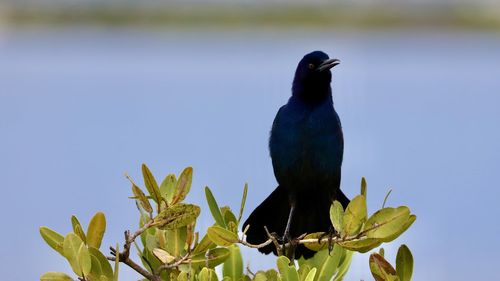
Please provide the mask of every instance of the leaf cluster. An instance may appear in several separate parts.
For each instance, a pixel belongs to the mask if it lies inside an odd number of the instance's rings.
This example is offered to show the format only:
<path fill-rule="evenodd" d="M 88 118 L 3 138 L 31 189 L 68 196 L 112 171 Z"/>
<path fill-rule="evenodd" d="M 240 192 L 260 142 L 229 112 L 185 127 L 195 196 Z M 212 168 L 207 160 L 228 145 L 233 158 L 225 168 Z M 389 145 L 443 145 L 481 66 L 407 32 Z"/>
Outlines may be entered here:
<path fill-rule="evenodd" d="M 40 227 L 40 233 L 47 244 L 66 258 L 80 281 L 105 281 L 118 280 L 119 263 L 123 263 L 131 267 L 147 279 L 155 281 L 168 280 L 232 281 L 264 280 L 303 281 L 311 281 L 342 280 L 347 272 L 354 252 L 367 252 L 386 242 L 392 241 L 409 228 L 416 218 L 406 206 L 382 208 L 369 217 L 367 216 L 366 197 L 366 182 L 363 177 L 360 194 L 354 198 L 344 211 L 340 202 L 334 201 L 330 210 L 331 223 L 337 231 L 327 239 L 318 239 L 324 237 L 323 233 L 311 233 L 298 242 L 318 252 L 313 258 L 307 260 L 301 259 L 296 263 L 283 256 L 277 258 L 276 269 L 252 273 L 248 267 L 245 272 L 240 247 L 241 245 L 257 248 L 263 245 L 251 245 L 244 240 L 244 232 L 240 238 L 239 228 L 249 187 L 245 185 L 237 214 L 228 206 L 220 207 L 210 188 L 205 187 L 206 200 L 214 221 L 203 236 L 196 229 L 196 222 L 201 210 L 199 206 L 183 202 L 191 189 L 193 169 L 189 167 L 185 168 L 179 176 L 168 174 L 159 185 L 147 166 L 143 164 L 142 169 L 144 184 L 143 189 L 127 176 L 132 186 L 132 194 L 131 199 L 135 200 L 139 215 L 138 230 L 132 234 L 127 230 L 121 253 L 118 244 L 111 251 L 112 256 L 107 256 L 99 250 L 106 226 L 105 214 L 99 212 L 93 217 L 85 232 L 75 215 L 70 218 L 74 230 L 65 237 L 46 227 Z M 370 256 L 370 268 L 376 281 L 391 280 L 410 281 L 413 268 L 413 259 L 408 248 L 403 245 L 398 252 L 395 269 L 383 258 L 383 250 Z M 73 280 L 68 274 L 57 272 L 47 272 L 41 276 L 40 280 L 66 281 Z M 132 261 L 128 254 L 132 245 L 142 266 Z M 216 266 L 222 266 L 222 275 L 218 276 L 215 270 Z M 109 262 L 114 260 L 114 270 Z"/>

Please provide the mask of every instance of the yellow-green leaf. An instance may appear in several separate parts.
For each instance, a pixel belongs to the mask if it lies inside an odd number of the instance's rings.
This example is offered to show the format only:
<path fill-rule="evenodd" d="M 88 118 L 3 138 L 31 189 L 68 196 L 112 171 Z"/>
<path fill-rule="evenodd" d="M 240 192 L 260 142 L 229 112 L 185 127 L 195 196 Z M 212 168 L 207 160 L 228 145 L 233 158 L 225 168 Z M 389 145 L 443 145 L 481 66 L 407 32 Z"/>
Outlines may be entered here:
<path fill-rule="evenodd" d="M 83 276 L 88 276 L 91 271 L 91 257 L 89 253 L 88 249 L 85 244 L 82 243 L 78 251 L 78 263 L 81 269 Z"/>
<path fill-rule="evenodd" d="M 92 247 L 99 249 L 106 229 L 106 221 L 104 213 L 100 212 L 97 212 L 92 218 L 88 226 L 87 233 L 87 244 Z"/>
<path fill-rule="evenodd" d="M 342 233 L 343 231 L 343 223 L 344 211 L 343 207 L 339 201 L 335 200 L 331 206 L 330 209 L 330 219 L 332 224 L 334 228 L 337 232 Z"/>
<path fill-rule="evenodd" d="M 193 251 L 193 254 L 204 253 L 209 249 L 212 249 L 216 247 L 216 244 L 212 242 L 212 240 L 207 236 L 209 235 L 205 235 L 202 239 L 196 246 Z"/>
<path fill-rule="evenodd" d="M 330 281 L 337 270 L 342 256 L 342 254 L 346 251 L 337 245 L 334 245 L 334 247 L 332 253 L 328 254 L 328 255 L 322 265 L 318 268 L 318 273 L 317 271 L 318 277 L 318 281 Z"/>
<path fill-rule="evenodd" d="M 174 197 L 175 193 L 176 181 L 177 183 L 176 176 L 173 174 L 168 174 L 162 182 L 160 186 L 160 191 L 163 198 L 170 204 L 172 201 Z"/>
<path fill-rule="evenodd" d="M 228 248 L 230 252 L 229 258 L 224 262 L 223 267 L 223 276 L 227 276 L 229 277 L 233 280 L 238 280 L 242 277 L 243 273 L 243 262 L 239 246 L 234 244 L 228 247 Z"/>
<path fill-rule="evenodd" d="M 316 274 L 316 270 L 317 272 L 316 268 L 312 268 L 308 273 L 304 280 L 305 281 L 313 281 Z"/>
<path fill-rule="evenodd" d="M 91 261 L 91 270 L 90 274 L 86 275 L 90 280 L 96 280 L 100 281 L 101 280 L 102 270 L 100 263 L 97 257 L 93 255 L 90 255 Z"/>
<path fill-rule="evenodd" d="M 361 190 L 360 194 L 366 197 L 365 198 L 367 197 L 367 186 L 366 179 L 363 177 L 362 176 L 361 183 Z"/>
<path fill-rule="evenodd" d="M 73 279 L 71 277 L 64 273 L 60 272 L 46 272 L 40 277 L 40 281 L 73 281 Z"/>
<path fill-rule="evenodd" d="M 183 170 L 183 171 L 179 177 L 178 181 L 177 181 L 175 190 L 176 190 L 174 197 L 172 200 L 172 204 L 177 204 L 175 203 L 181 202 L 185 199 L 190 190 L 191 185 L 192 181 L 192 175 L 193 171 L 192 167 L 188 167 Z"/>
<path fill-rule="evenodd" d="M 363 224 L 366 220 L 367 214 L 366 200 L 363 195 L 359 195 L 354 197 L 347 207 L 344 214 L 343 219 L 343 230 L 346 235 L 350 236 L 358 234 Z"/>
<path fill-rule="evenodd" d="M 83 245 L 83 241 L 77 235 L 73 233 L 69 233 L 64 239 L 63 246 L 64 251 L 64 255 L 69 262 L 75 274 L 79 275 L 77 276 L 82 276 L 82 271 L 81 267 L 79 263 L 79 254 L 80 246 Z"/>
<path fill-rule="evenodd" d="M 149 213 L 152 213 L 153 211 L 152 207 L 148 199 L 144 193 L 138 186 L 133 183 L 132 184 L 132 190 L 136 198 L 137 199 L 144 210 Z"/>
<path fill-rule="evenodd" d="M 365 253 L 381 245 L 382 243 L 383 242 L 378 239 L 374 238 L 365 238 L 363 239 L 355 240 L 340 242 L 339 243 L 343 248 L 354 251 L 362 253 Z"/>
<path fill-rule="evenodd" d="M 287 257 L 283 256 L 279 256 L 277 260 L 277 266 L 283 281 L 299 281 L 299 276 L 297 271 L 294 265 L 290 265 L 290 261 Z"/>
<path fill-rule="evenodd" d="M 198 280 L 201 281 L 218 281 L 218 278 L 214 270 L 209 268 L 206 268 L 206 267 L 202 269 L 198 275 Z"/>
<path fill-rule="evenodd" d="M 236 218 L 234 214 L 228 206 L 225 206 L 221 208 L 221 212 L 223 215 L 224 220 L 227 226 L 229 225 L 229 223 L 233 222 L 235 226 L 238 224 L 238 220 Z"/>
<path fill-rule="evenodd" d="M 158 248 L 154 248 L 152 252 L 153 252 L 154 256 L 158 258 L 162 263 L 167 264 L 168 264 L 174 261 L 175 259 L 175 257 L 171 255 L 166 251 L 162 249 Z"/>
<path fill-rule="evenodd" d="M 413 215 L 410 215 L 408 219 L 399 230 L 399 231 L 390 236 L 386 237 L 384 240 L 389 242 L 392 241 L 398 237 L 403 233 L 413 224 L 416 219 L 416 216 L 412 214 Z"/>
<path fill-rule="evenodd" d="M 90 246 L 88 249 L 91 256 L 95 257 L 95 258 L 99 261 L 101 269 L 101 273 L 106 276 L 109 280 L 113 280 L 113 270 L 110 264 L 105 255 L 96 248 Z"/>
<path fill-rule="evenodd" d="M 413 257 L 411 252 L 407 246 L 403 244 L 404 245 L 401 245 L 398 251 L 396 259 L 396 271 L 401 281 L 410 281 L 412 276 L 413 270 Z"/>
<path fill-rule="evenodd" d="M 117 254 L 115 257 L 114 273 L 113 277 L 113 281 L 118 281 L 119 273 L 119 255 Z M 116 247 L 116 253 L 117 253 L 121 252 L 119 250 L 119 245 L 117 242 Z"/>
<path fill-rule="evenodd" d="M 303 245 L 309 249 L 313 250 L 314 251 L 319 251 L 327 248 L 329 244 L 325 243 L 318 243 L 318 239 L 321 237 L 328 237 L 324 235 L 326 234 L 321 232 L 317 232 L 315 233 L 311 233 L 305 236 L 304 239 L 315 239 L 315 241 L 310 243 L 304 243 Z"/>
<path fill-rule="evenodd" d="M 200 213 L 200 209 L 198 206 L 190 204 L 184 204 L 180 203 L 180 204 L 173 205 L 166 209 L 161 212 L 154 220 L 154 225 L 161 229 L 173 229 L 182 227 L 192 223 L 196 220 Z"/>
<path fill-rule="evenodd" d="M 64 238 L 63 236 L 47 227 L 40 227 L 39 232 L 40 230 L 40 234 L 44 240 L 48 245 L 59 253 L 64 256 L 64 252 L 63 247 Z"/>
<path fill-rule="evenodd" d="M 209 206 L 209 208 L 217 224 L 222 227 L 225 228 L 227 227 L 224 220 L 217 203 L 211 191 L 208 186 L 206 188 L 205 186 L 205 191 L 207 202 Z"/>
<path fill-rule="evenodd" d="M 333 280 L 334 281 L 342 281 L 348 270 L 350 266 L 352 259 L 353 254 L 354 252 L 347 250 L 345 250 L 341 259 L 340 263 L 338 267 L 337 272 Z"/>
<path fill-rule="evenodd" d="M 209 265 L 207 266 L 212 268 L 222 263 L 229 257 L 230 253 L 229 249 L 223 248 L 214 248 L 216 249 L 207 250 L 208 253 L 200 253 L 193 256 L 191 260 L 191 265 L 194 267 L 202 267 L 206 266 L 207 263 Z"/>
<path fill-rule="evenodd" d="M 180 256 L 184 254 L 185 252 L 186 241 L 187 235 L 187 228 L 186 226 L 178 228 L 172 229 L 170 229 L 165 231 L 166 241 L 166 245 L 165 249 L 174 256 Z"/>
<path fill-rule="evenodd" d="M 86 242 L 86 237 L 84 231 L 83 233 L 83 228 L 79 221 L 75 215 L 72 215 L 71 220 L 72 225 L 74 233 L 78 235 L 82 240 L 85 244 Z"/>
<path fill-rule="evenodd" d="M 155 202 L 159 205 L 161 201 L 162 198 L 160 190 L 156 181 L 154 177 L 148 167 L 144 164 L 142 164 L 142 171 L 145 185 L 148 192 Z"/>
<path fill-rule="evenodd" d="M 384 242 L 390 242 L 386 238 L 390 238 L 396 234 L 401 234 L 406 222 L 409 220 L 410 214 L 410 210 L 405 206 L 401 206 L 397 208 L 384 208 L 376 212 L 366 221 L 364 229 L 367 237 L 371 238 L 375 238 L 379 239 Z"/>
<path fill-rule="evenodd" d="M 237 234 L 219 226 L 212 226 L 207 229 L 207 234 L 208 236 L 216 245 L 221 246 L 228 246 L 238 242 L 239 240 Z"/>
<path fill-rule="evenodd" d="M 240 206 L 240 210 L 238 220 L 238 225 L 241 220 L 243 213 L 246 201 L 247 194 L 248 190 L 248 185 L 246 182 L 244 187 L 242 198 Z"/>

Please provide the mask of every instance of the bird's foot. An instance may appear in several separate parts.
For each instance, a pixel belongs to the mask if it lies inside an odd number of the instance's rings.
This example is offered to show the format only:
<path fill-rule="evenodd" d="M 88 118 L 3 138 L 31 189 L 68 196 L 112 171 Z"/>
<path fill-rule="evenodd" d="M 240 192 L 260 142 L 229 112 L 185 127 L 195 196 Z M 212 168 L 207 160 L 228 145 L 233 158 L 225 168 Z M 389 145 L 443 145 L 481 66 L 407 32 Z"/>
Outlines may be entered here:
<path fill-rule="evenodd" d="M 338 233 L 333 227 L 330 227 L 328 231 L 323 233 L 318 239 L 318 244 L 321 244 L 323 238 L 328 237 L 328 247 L 329 255 L 333 249 L 334 246 L 333 239 L 335 237 L 339 234 Z"/>

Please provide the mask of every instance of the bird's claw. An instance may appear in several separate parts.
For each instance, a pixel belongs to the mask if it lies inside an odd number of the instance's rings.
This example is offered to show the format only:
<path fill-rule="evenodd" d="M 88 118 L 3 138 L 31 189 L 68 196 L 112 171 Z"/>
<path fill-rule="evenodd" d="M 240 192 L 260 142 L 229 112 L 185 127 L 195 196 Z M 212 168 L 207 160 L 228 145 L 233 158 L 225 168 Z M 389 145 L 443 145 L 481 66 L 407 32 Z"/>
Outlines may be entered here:
<path fill-rule="evenodd" d="M 334 228 L 330 228 L 328 232 L 324 232 L 318 239 L 318 244 L 321 244 L 322 241 L 321 241 L 324 237 L 328 237 L 328 248 L 329 256 L 334 246 L 333 240 L 333 237 L 337 235 L 338 234 L 336 230 Z"/>

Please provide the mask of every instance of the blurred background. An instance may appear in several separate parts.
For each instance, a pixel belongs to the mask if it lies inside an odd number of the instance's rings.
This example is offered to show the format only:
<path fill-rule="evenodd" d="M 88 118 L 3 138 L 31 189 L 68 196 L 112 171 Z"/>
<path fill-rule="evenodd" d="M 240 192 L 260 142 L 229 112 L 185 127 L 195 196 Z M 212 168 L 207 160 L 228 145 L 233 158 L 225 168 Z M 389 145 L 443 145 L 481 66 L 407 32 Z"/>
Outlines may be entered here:
<path fill-rule="evenodd" d="M 333 70 L 334 103 L 344 125 L 345 145 L 342 188 L 350 198 L 358 193 L 361 176 L 367 177 L 369 212 L 380 208 L 387 190 L 393 189 L 387 205 L 408 205 L 418 218 L 410 230 L 384 249 L 391 263 L 400 244 L 407 243 L 415 257 L 414 280 L 500 280 L 498 251 L 500 247 L 498 170 L 500 166 L 500 69 L 500 4 L 499 0 L 349 1 L 208 1 L 0 0 L 0 178 L 2 183 L 0 276 L 5 280 L 37 280 L 44 271 L 72 271 L 65 261 L 41 240 L 37 227 L 45 225 L 62 233 L 70 232 L 70 214 L 76 214 L 85 226 L 98 209 L 107 214 L 108 226 L 103 247 L 122 242 L 123 229 L 136 229 L 138 218 L 125 172 L 141 183 L 140 164 L 145 162 L 159 179 L 172 172 L 179 174 L 186 165 L 194 166 L 194 181 L 188 200 L 203 206 L 199 230 L 213 223 L 204 198 L 203 187 L 210 186 L 220 204 L 238 208 L 244 182 L 249 182 L 249 194 L 244 218 L 276 187 L 267 146 L 269 131 L 278 108 L 287 101 L 296 64 L 305 53 L 320 49 L 343 62 Z M 356 255 L 346 280 L 372 280 L 368 265 L 368 255 Z M 254 271 L 275 266 L 275 258 L 244 249 L 245 260 Z M 138 280 L 138 274 L 124 269 L 119 280 Z"/>

